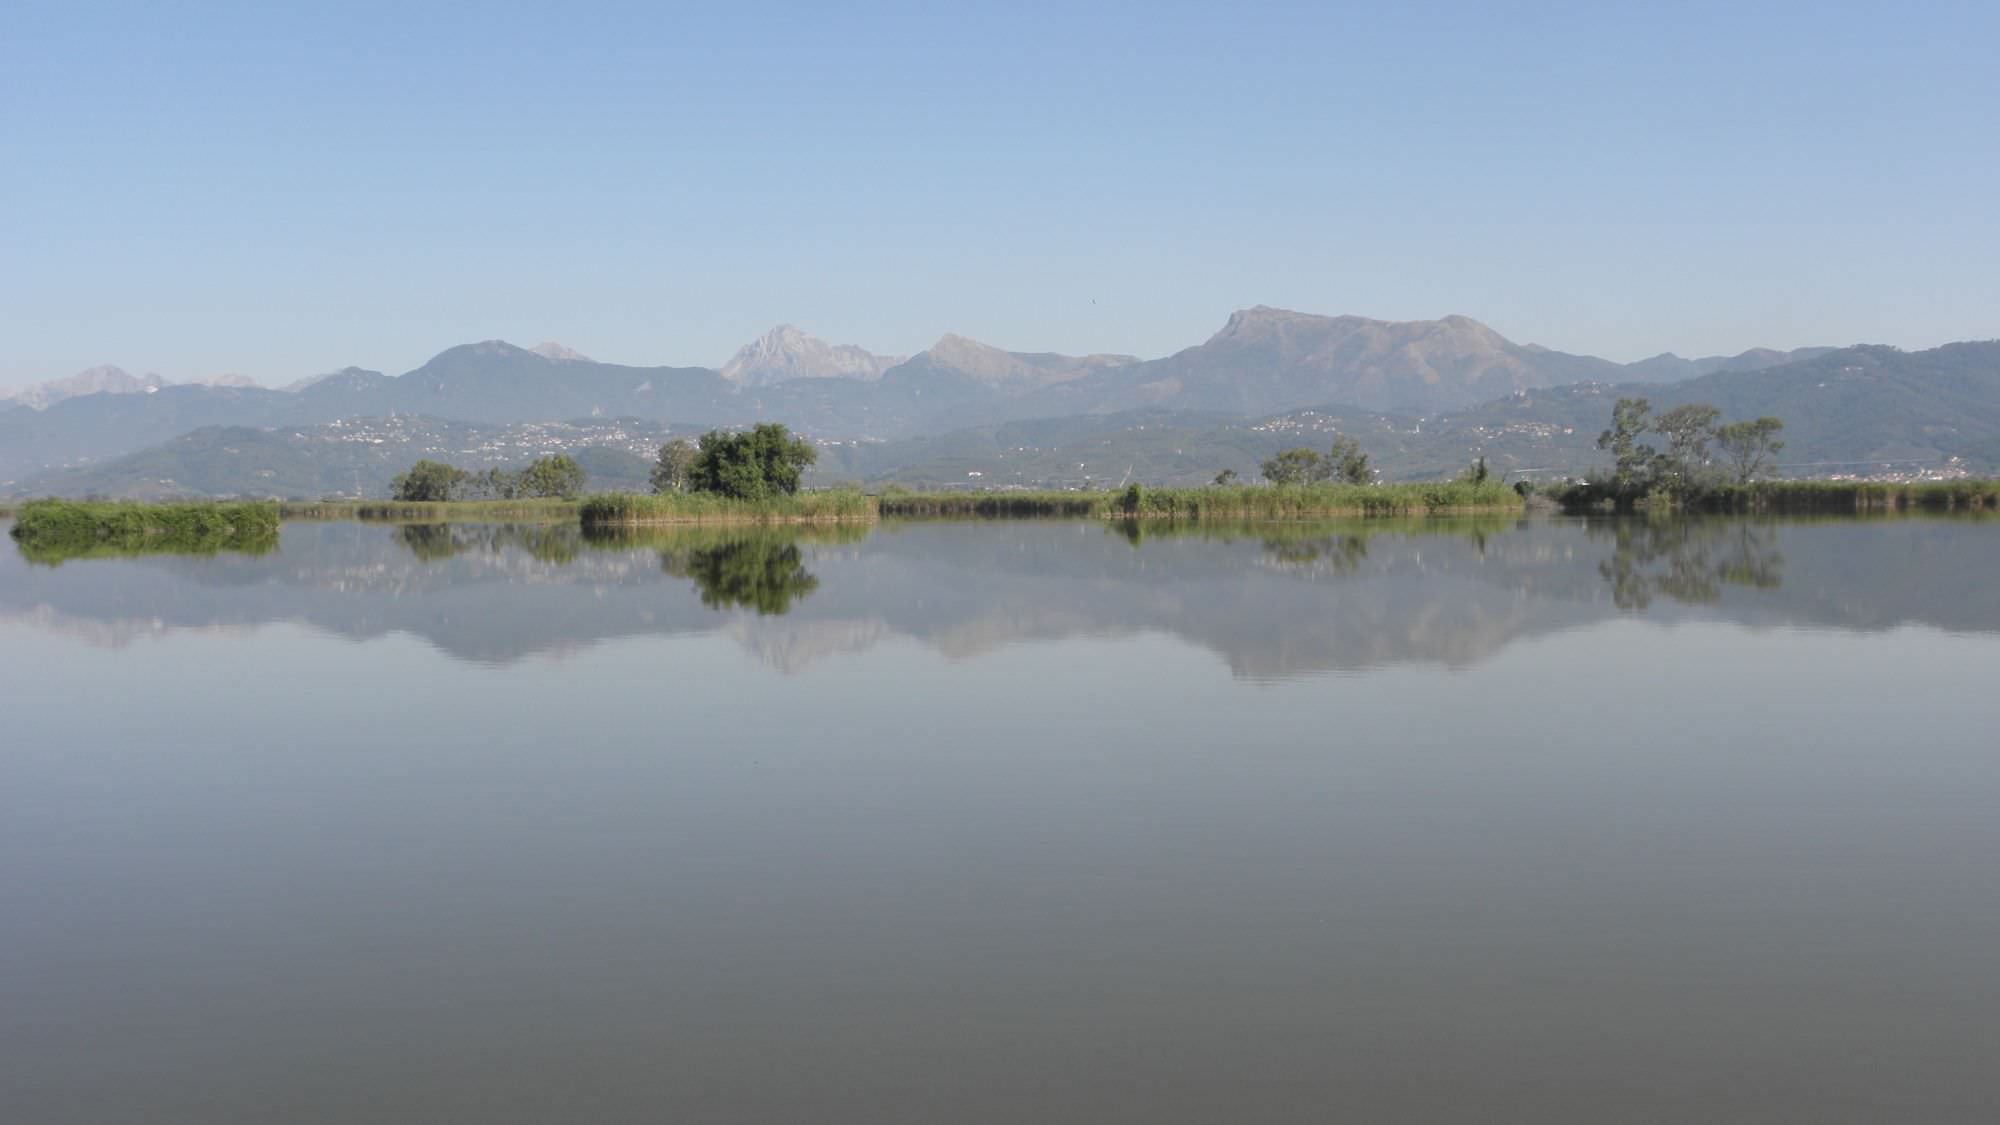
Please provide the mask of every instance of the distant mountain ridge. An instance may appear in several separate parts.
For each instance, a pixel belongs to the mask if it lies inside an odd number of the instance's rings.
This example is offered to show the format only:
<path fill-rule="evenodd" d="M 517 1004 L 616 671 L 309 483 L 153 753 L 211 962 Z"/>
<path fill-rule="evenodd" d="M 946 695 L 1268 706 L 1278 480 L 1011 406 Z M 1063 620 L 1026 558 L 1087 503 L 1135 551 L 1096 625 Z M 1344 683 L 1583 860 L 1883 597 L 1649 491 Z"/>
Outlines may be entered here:
<path fill-rule="evenodd" d="M 1318 402 L 1336 401 L 1375 410 L 1425 413 L 1462 407 L 1518 389 L 1586 378 L 1617 376 L 1621 368 L 1608 361 L 1516 345 L 1480 322 L 1456 314 L 1434 321 L 1388 322 L 1353 316 L 1323 316 L 1259 306 L 1233 313 L 1223 327 L 1204 343 L 1164 358 L 1109 370 L 1053 391 L 1049 401 L 1088 412 L 1142 406 L 1260 414 Z"/>
<path fill-rule="evenodd" d="M 1818 357 L 1839 349 L 1829 347 L 1807 347 L 1783 351 L 1766 348 L 1753 348 L 1733 356 L 1712 356 L 1686 360 L 1669 351 L 1625 366 L 1630 375 L 1641 377 L 1647 381 L 1672 382 L 1719 372 L 1747 372 Z"/>
<path fill-rule="evenodd" d="M 38 383 L 3 396 L 19 405 L 40 410 L 67 399 L 97 394 L 133 394 L 154 391 L 166 385 L 167 381 L 156 373 L 136 378 L 115 365 L 99 365 L 67 377 Z"/>
<path fill-rule="evenodd" d="M 685 427 L 730 426 L 775 419 L 818 437 L 892 441 L 1015 420 L 1156 410 L 1210 412 L 1254 418 L 1330 403 L 1389 414 L 1441 415 L 1517 392 L 1582 381 L 1621 383 L 1671 377 L 1704 365 L 1736 371 L 1800 355 L 1761 349 L 1725 359 L 1682 361 L 1663 356 L 1631 366 L 1512 341 L 1468 316 L 1397 322 L 1354 316 L 1324 316 L 1260 306 L 1237 311 L 1206 341 L 1163 358 L 1011 351 L 951 333 L 907 360 L 825 340 L 783 324 L 738 351 L 722 368 L 629 365 L 599 362 L 554 341 L 526 349 L 497 339 L 451 347 L 400 377 L 352 366 L 270 390 L 237 376 L 203 385 L 134 378 L 113 368 L 95 369 L 17 398 L 13 409 L 0 409 L 0 489 L 52 470 L 131 453 L 207 426 L 314 426 L 345 418 L 420 415 L 490 426 L 567 419 L 633 417 Z"/>
<path fill-rule="evenodd" d="M 1011 352 L 948 332 L 927 350 L 902 365 L 912 373 L 943 373 L 958 376 L 998 389 L 1034 389 L 1083 378 L 1091 374 L 1139 363 L 1137 356 L 1098 354 L 1078 357 L 1042 352 L 1035 353 Z"/>
<path fill-rule="evenodd" d="M 1606 462 L 1594 442 L 1618 397 L 1645 396 L 1660 410 L 1691 401 L 1714 404 L 1728 420 L 1775 414 L 1786 422 L 1783 468 L 1794 475 L 1867 473 L 1891 467 L 2000 471 L 2000 341 L 1960 343 L 1910 354 L 1878 345 L 1848 348 L 1753 372 L 1722 371 L 1676 384 L 1583 382 L 1517 391 L 1465 410 L 1422 416 L 1327 404 L 1251 418 L 1228 412 L 1147 409 L 992 422 L 890 441 L 823 441 L 812 482 L 902 483 L 933 486 L 1101 486 L 1128 478 L 1163 484 L 1201 484 L 1225 468 L 1254 480 L 1258 463 L 1284 447 L 1324 447 L 1336 434 L 1356 438 L 1388 479 L 1437 479 L 1485 456 L 1491 470 L 1515 478 L 1581 474 Z M 473 464 L 526 459 L 537 442 L 596 452 L 604 486 L 642 478 L 643 453 L 667 430 L 638 421 L 495 428 L 400 419 L 293 429 L 208 429 L 107 462 L 36 476 L 15 492 L 126 495 L 284 495 L 350 488 L 350 476 L 371 488 L 425 450 L 440 450 Z"/>
<path fill-rule="evenodd" d="M 492 466 L 519 467 L 548 452 L 566 452 L 583 463 L 593 489 L 646 490 L 653 453 L 671 432 L 663 426 L 631 420 L 498 426 L 461 423 L 419 416 L 359 419 L 308 427 L 209 426 L 101 463 L 52 471 L 32 483 L 35 494 L 111 496 L 138 499 L 247 495 L 311 498 L 333 495 L 355 497 L 386 495 L 391 478 L 421 457 L 435 457 L 474 471 Z"/>

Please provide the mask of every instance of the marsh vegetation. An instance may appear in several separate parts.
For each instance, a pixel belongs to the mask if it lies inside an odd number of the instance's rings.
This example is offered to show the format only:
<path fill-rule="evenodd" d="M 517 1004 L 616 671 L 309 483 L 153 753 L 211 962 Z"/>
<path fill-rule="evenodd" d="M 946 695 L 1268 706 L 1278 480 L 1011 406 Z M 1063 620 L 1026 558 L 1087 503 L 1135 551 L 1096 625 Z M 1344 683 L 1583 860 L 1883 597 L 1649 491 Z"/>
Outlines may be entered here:
<path fill-rule="evenodd" d="M 586 528 L 597 528 L 627 525 L 686 523 L 781 523 L 835 521 L 873 521 L 879 514 L 876 499 L 851 488 L 816 492 L 780 493 L 753 499 L 737 498 L 710 492 L 672 492 L 653 494 L 616 493 L 591 496 L 580 505 L 579 518 Z"/>
<path fill-rule="evenodd" d="M 372 500 L 360 501 L 284 502 L 277 506 L 282 520 L 349 520 L 393 522 L 549 521 L 576 521 L 581 505 L 577 500 L 516 498 L 511 500 L 465 500 L 410 502 Z"/>
<path fill-rule="evenodd" d="M 10 533 L 29 561 L 53 566 L 69 559 L 159 553 L 213 554 L 224 551 L 260 554 L 277 548 L 279 517 L 275 504 L 154 504 L 37 500 L 19 507 Z"/>
<path fill-rule="evenodd" d="M 1269 485 L 1213 485 L 1191 488 L 1148 488 L 1135 484 L 1120 490 L 1093 492 L 983 492 L 921 493 L 886 491 L 880 498 L 881 515 L 918 518 L 988 517 L 1103 517 L 1133 519 L 1260 519 L 1291 520 L 1343 516 L 1377 517 L 1480 512 L 1519 513 L 1525 505 L 1520 494 L 1494 481 L 1453 480 L 1404 484 L 1346 484 L 1329 482 Z"/>

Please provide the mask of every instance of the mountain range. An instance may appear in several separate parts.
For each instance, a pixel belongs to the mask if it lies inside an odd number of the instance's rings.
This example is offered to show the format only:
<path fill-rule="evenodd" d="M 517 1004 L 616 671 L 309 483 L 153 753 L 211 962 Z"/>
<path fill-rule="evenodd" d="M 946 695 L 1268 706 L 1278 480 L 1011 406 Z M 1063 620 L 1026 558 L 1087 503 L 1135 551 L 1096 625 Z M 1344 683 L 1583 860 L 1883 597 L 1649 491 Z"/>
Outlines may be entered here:
<path fill-rule="evenodd" d="M 150 393 L 168 384 L 157 374 L 136 377 L 115 366 L 99 365 L 64 378 L 49 380 L 9 393 L 0 393 L 0 399 L 21 407 L 40 410 L 63 400 L 97 394 L 127 394 Z"/>
<path fill-rule="evenodd" d="M 416 417 L 482 427 L 626 419 L 679 433 L 764 420 L 780 420 L 822 442 L 828 472 L 864 479 L 987 480 L 985 468 L 957 466 L 1008 427 L 1053 435 L 997 470 L 1005 478 L 1057 483 L 1066 434 L 1097 445 L 1155 446 L 1169 428 L 1186 448 L 1192 432 L 1241 452 L 1226 464 L 1207 452 L 1180 465 L 1152 456 L 1144 480 L 1205 479 L 1220 468 L 1255 468 L 1249 458 L 1295 428 L 1322 428 L 1325 417 L 1367 433 L 1379 464 L 1398 475 L 1423 475 L 1487 451 L 1526 469 L 1539 459 L 1570 465 L 1585 457 L 1614 395 L 1645 392 L 1666 405 L 1693 395 L 1736 416 L 1772 412 L 1787 420 L 1790 459 L 2000 462 L 1996 344 L 1965 344 L 1913 354 L 1882 348 L 1760 350 L 1689 360 L 1667 354 L 1628 365 L 1514 342 L 1467 316 L 1404 322 L 1306 314 L 1260 306 L 1236 312 L 1206 341 L 1162 358 L 1007 351 L 950 333 L 908 359 L 826 342 L 789 325 L 774 328 L 717 368 L 603 364 L 552 341 L 530 349 L 495 340 L 452 347 L 401 377 L 351 366 L 271 391 L 239 377 L 182 385 L 102 367 L 19 394 L 0 415 L 0 494 L 104 486 L 110 461 L 218 427 L 303 433 L 335 422 Z M 194 472 L 153 476 L 212 493 L 237 478 Z"/>

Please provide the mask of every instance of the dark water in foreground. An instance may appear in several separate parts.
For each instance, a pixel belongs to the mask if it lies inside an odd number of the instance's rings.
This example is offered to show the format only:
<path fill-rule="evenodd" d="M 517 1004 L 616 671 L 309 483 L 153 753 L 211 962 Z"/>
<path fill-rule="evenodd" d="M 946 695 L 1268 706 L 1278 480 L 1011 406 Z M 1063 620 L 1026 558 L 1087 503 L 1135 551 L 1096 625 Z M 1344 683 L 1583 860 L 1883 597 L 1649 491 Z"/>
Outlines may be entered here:
<path fill-rule="evenodd" d="M 1318 525 L 1184 536 L 1064 523 L 888 525 L 870 534 L 691 535 L 592 545 L 566 529 L 290 524 L 273 555 L 72 560 L 50 568 L 0 548 L 0 902 L 0 1122 L 14 1123 L 1075 1122 L 1990 1122 L 2000 1101 L 2000 584 L 2000 522 L 1912 521 L 1791 523 Z"/>

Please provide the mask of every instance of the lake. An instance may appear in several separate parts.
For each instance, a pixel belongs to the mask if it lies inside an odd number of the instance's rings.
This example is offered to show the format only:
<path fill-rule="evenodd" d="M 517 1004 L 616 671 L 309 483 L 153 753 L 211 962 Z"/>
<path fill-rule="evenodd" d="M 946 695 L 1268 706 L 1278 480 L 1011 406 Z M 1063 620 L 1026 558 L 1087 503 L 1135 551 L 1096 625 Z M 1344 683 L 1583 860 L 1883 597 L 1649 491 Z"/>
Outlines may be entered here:
<path fill-rule="evenodd" d="M 582 538 L 572 527 L 287 523 L 274 553 L 38 560 L 0 547 L 0 676 L 8 701 L 0 796 L 0 1117 L 8 1123 L 1088 1122 L 1985 1123 L 2000 1103 L 2000 582 L 2000 520 L 1679 521 L 1489 519 L 1182 528 L 1033 520 Z"/>

